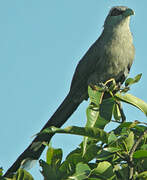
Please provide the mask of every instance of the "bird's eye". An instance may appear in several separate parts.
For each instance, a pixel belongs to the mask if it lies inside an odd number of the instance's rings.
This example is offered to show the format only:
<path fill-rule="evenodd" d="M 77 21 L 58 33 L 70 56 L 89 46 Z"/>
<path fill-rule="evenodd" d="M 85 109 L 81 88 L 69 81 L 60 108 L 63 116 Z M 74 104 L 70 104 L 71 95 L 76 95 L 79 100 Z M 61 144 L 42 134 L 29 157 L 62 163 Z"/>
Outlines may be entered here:
<path fill-rule="evenodd" d="M 114 8 L 116 9 L 114 9 L 111 11 L 110 16 L 117 16 L 122 14 L 123 12 L 124 11 Z"/>

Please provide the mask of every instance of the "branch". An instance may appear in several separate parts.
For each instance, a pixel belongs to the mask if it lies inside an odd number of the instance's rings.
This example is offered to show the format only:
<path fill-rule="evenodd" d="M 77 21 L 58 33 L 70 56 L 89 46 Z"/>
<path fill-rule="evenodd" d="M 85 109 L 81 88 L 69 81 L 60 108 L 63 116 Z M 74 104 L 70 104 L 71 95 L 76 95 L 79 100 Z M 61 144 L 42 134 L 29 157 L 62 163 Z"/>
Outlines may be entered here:
<path fill-rule="evenodd" d="M 144 132 L 139 138 L 136 142 L 136 144 L 135 142 L 129 153 L 129 162 L 131 165 L 129 175 L 130 173 L 129 180 L 132 180 L 133 174 L 134 169 L 132 165 L 133 159 L 133 154 L 140 143 L 143 138 L 147 133 L 147 130 L 145 131 Z"/>

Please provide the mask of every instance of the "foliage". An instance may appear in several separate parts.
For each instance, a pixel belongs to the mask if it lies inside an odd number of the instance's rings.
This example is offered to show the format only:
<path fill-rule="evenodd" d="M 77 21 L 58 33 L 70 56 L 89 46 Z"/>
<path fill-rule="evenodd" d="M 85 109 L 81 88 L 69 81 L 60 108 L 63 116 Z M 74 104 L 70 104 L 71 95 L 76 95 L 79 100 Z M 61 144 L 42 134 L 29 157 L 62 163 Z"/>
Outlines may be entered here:
<path fill-rule="evenodd" d="M 125 122 L 125 116 L 121 107 L 120 100 L 136 107 L 142 111 L 147 117 L 147 104 L 140 99 L 127 93 L 131 85 L 139 81 L 141 76 L 141 74 L 133 78 L 127 79 L 123 88 L 119 88 L 119 92 L 113 95 L 113 92 L 118 90 L 118 88 L 113 80 L 111 80 L 100 87 L 88 87 L 88 91 L 90 100 L 90 103 L 86 111 L 87 119 L 86 127 L 71 126 L 64 129 L 53 127 L 48 128 L 40 133 L 62 133 L 79 135 L 84 137 L 82 142 L 78 147 L 68 154 L 65 160 L 62 159 L 62 149 L 55 149 L 49 145 L 46 155 L 46 161 L 40 160 L 39 162 L 42 169 L 41 172 L 45 180 L 108 180 L 143 180 L 147 179 L 147 130 L 146 123 L 142 123 L 138 121 L 130 122 Z M 33 179 L 31 175 L 23 169 L 19 169 L 17 174 L 12 178 L 16 180 L 31 180 Z M 119 125 L 116 128 L 109 132 L 104 131 L 105 126 L 113 121 Z M 110 94 L 110 98 L 105 99 L 105 93 Z M 0 172 L 0 176 L 2 176 L 2 169 Z M 106 88 L 108 84 L 110 88 Z"/>

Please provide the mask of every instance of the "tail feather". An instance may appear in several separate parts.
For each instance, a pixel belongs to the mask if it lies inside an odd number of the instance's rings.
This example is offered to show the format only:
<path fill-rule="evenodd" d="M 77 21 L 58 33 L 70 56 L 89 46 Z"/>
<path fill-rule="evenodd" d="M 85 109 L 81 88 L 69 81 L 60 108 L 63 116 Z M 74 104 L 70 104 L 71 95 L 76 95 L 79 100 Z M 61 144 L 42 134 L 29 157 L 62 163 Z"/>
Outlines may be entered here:
<path fill-rule="evenodd" d="M 4 176 L 5 177 L 9 177 L 19 169 L 22 163 L 22 161 L 28 158 L 32 159 L 32 160 L 36 159 L 40 159 L 39 158 L 45 148 L 45 145 L 42 144 L 43 141 L 49 142 L 53 135 L 54 134 L 46 134 L 45 136 L 40 138 L 38 135 L 32 142 L 25 150 L 17 159 L 13 164 L 7 171 Z M 42 132 L 42 130 L 51 126 L 54 126 L 60 128 L 68 119 L 77 108 L 82 101 L 81 99 L 81 102 L 74 102 L 73 100 L 73 96 L 69 93 L 66 97 L 62 103 L 56 111 L 44 126 L 41 130 Z"/>

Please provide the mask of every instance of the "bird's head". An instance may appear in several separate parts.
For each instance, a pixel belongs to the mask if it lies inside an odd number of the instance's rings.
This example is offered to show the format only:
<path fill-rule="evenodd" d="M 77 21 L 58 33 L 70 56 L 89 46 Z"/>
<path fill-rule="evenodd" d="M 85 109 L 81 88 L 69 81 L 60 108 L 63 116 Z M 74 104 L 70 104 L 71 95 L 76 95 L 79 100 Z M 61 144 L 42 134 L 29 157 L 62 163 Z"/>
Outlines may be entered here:
<path fill-rule="evenodd" d="M 108 28 L 112 27 L 112 28 L 117 26 L 118 25 L 122 25 L 127 23 L 129 26 L 130 16 L 135 14 L 133 10 L 125 6 L 114 6 L 116 7 L 112 7 L 106 19 L 104 24 L 104 28 L 110 27 Z"/>

